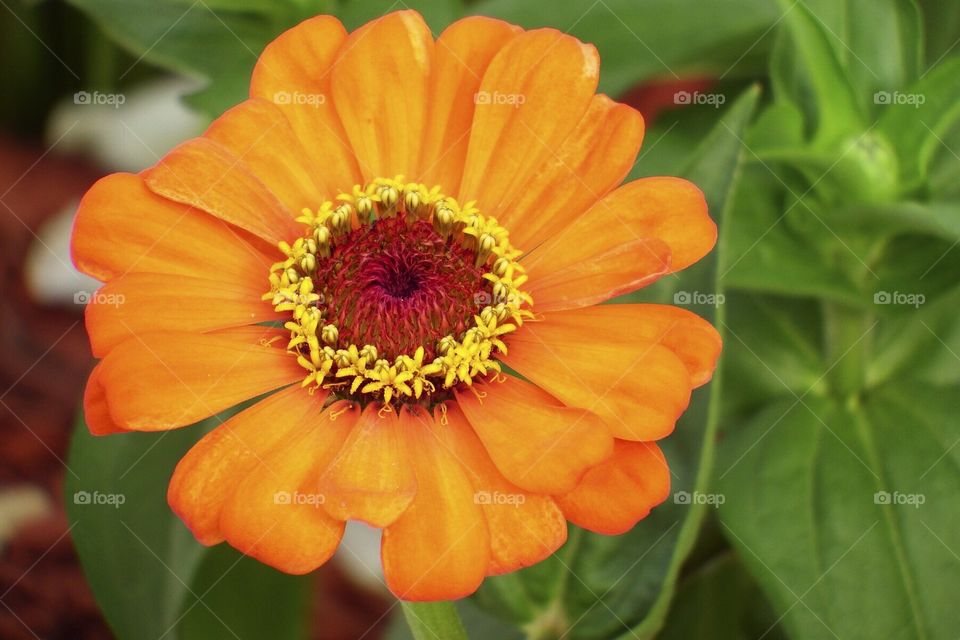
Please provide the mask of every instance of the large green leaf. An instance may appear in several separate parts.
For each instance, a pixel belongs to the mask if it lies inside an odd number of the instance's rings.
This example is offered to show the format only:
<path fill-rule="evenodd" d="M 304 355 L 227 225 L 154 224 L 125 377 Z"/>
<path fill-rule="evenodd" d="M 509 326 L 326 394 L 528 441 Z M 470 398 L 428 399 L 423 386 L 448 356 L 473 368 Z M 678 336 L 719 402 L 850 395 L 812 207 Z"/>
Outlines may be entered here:
<path fill-rule="evenodd" d="M 616 96 L 638 82 L 651 77 L 677 77 L 690 74 L 728 75 L 734 66 L 752 62 L 750 70 L 756 70 L 768 45 L 764 36 L 780 15 L 776 5 L 768 0 L 645 0 L 608 0 L 601 2 L 544 2 L 532 0 L 486 0 L 472 5 L 471 12 L 498 17 L 528 28 L 545 26 L 554 27 L 597 46 L 602 60 L 601 90 Z"/>
<path fill-rule="evenodd" d="M 957 387 L 939 388 L 899 380 L 862 396 L 860 400 L 841 404 L 827 396 L 810 394 L 772 405 L 744 427 L 728 434 L 729 442 L 717 468 L 722 477 L 719 487 L 727 501 L 719 508 L 726 535 L 765 590 L 792 638 L 951 638 L 960 623 L 960 610 L 955 605 L 954 588 L 960 581 L 960 535 L 954 508 L 960 487 L 960 451 L 952 448 L 960 402 Z"/>
<path fill-rule="evenodd" d="M 206 553 L 184 598 L 183 617 L 179 626 L 181 640 L 234 640 L 238 638 L 270 638 L 274 640 L 297 640 L 307 637 L 308 611 L 312 580 L 310 576 L 292 576 L 281 573 L 223 544 L 211 549 Z"/>
<path fill-rule="evenodd" d="M 161 434 L 133 433 L 94 438 L 81 422 L 75 429 L 68 461 L 72 474 L 68 474 L 65 491 L 67 512 L 72 526 L 71 533 L 88 581 L 109 624 L 119 640 L 136 640 L 147 635 L 159 637 L 177 626 L 184 600 L 204 550 L 167 506 L 166 495 L 167 484 L 175 463 L 198 437 L 197 431 L 181 430 Z M 115 506 L 98 502 L 120 503 Z"/>
<path fill-rule="evenodd" d="M 170 509 L 166 499 L 167 484 L 177 462 L 205 430 L 221 422 L 221 416 L 194 427 L 161 433 L 133 433 L 94 438 L 81 421 L 75 430 L 68 461 L 71 470 L 66 483 L 66 504 L 75 546 L 95 597 L 118 640 L 139 640 L 146 637 L 198 640 L 243 637 L 273 637 L 282 640 L 302 637 L 309 586 L 309 579 L 283 575 L 223 546 L 209 549 L 200 545 Z"/>
<path fill-rule="evenodd" d="M 671 500 L 657 508 L 629 534 L 612 537 L 596 535 L 572 527 L 569 542 L 550 559 L 527 570 L 487 580 L 476 599 L 485 608 L 526 627 L 534 637 L 551 637 L 568 632 L 570 638 L 652 637 L 663 623 L 680 570 L 694 543 L 707 506 Z M 694 155 L 695 161 L 683 174 L 704 189 L 712 213 L 722 223 L 728 211 L 728 197 L 738 176 L 742 155 L 740 139 L 755 107 L 758 91 L 753 88 L 731 106 Z M 715 378 L 708 387 L 696 392 L 690 408 L 682 418 L 674 434 L 660 443 L 670 464 L 674 491 L 706 493 L 713 452 L 713 433 L 716 426 L 715 403 L 710 402 L 719 392 L 720 380 Z M 726 238 L 722 232 L 718 248 L 706 260 L 663 285 L 644 291 L 642 298 L 671 302 L 676 291 L 713 296 L 720 294 L 716 282 L 717 261 L 728 260 Z M 723 305 L 702 305 L 695 310 L 722 326 Z"/>
<path fill-rule="evenodd" d="M 684 579 L 678 590 L 665 627 L 657 636 L 658 640 L 689 640 L 693 638 L 709 638 L 713 640 L 755 640 L 770 629 L 772 623 L 775 619 L 757 586 L 736 556 L 731 551 L 726 551 L 699 567 Z M 778 627 L 763 636 L 771 640 L 779 640 L 785 637 Z"/>
<path fill-rule="evenodd" d="M 726 413 L 735 415 L 754 410 L 772 398 L 802 393 L 818 385 L 824 368 L 821 347 L 823 339 L 821 329 L 822 321 L 819 308 L 808 300 L 728 291 L 726 295 L 727 314 L 723 328 L 725 334 L 724 375 L 739 382 L 735 385 L 726 385 L 723 403 Z"/>

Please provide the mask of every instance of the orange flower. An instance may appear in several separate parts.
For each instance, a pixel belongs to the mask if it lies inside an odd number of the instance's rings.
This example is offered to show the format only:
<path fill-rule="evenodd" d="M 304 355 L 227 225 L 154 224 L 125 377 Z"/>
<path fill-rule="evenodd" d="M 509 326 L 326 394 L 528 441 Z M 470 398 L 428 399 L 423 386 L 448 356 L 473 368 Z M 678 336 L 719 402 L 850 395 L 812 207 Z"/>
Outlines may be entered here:
<path fill-rule="evenodd" d="M 348 35 L 334 17 L 318 16 L 284 33 L 265 49 L 253 73 L 250 97 L 140 175 L 113 174 L 94 185 L 81 203 L 72 244 L 76 266 L 108 284 L 87 310 L 87 328 L 98 363 L 87 385 L 84 412 L 91 432 L 156 431 L 184 427 L 248 400 L 265 396 L 202 438 L 177 466 L 169 488 L 169 503 L 204 545 L 224 542 L 285 572 L 308 573 L 332 557 L 349 518 L 383 528 L 382 561 L 388 585 L 399 597 L 414 600 L 451 599 L 471 594 L 485 577 L 540 562 L 565 542 L 567 521 L 603 534 L 626 532 L 669 494 L 669 472 L 655 441 L 671 433 L 694 388 L 710 380 L 721 342 L 711 325 L 682 309 L 652 304 L 596 305 L 692 264 L 712 249 L 717 233 L 698 188 L 678 178 L 647 178 L 618 187 L 636 160 L 644 125 L 638 112 L 596 93 L 599 60 L 595 49 L 553 29 L 527 31 L 481 16 L 455 22 L 435 41 L 419 14 L 404 10 L 376 20 Z"/>

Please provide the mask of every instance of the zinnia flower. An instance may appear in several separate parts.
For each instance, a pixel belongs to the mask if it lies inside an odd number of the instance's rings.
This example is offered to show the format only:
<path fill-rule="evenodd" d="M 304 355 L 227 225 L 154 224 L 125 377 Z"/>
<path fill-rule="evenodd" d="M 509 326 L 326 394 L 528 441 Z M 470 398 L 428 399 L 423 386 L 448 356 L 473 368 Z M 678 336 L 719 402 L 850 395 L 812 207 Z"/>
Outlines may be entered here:
<path fill-rule="evenodd" d="M 669 495 L 669 471 L 656 441 L 670 434 L 694 388 L 710 379 L 721 344 L 715 329 L 689 311 L 655 304 L 597 305 L 692 264 L 712 249 L 717 233 L 699 189 L 684 180 L 658 176 L 618 186 L 632 168 L 644 131 L 639 113 L 597 93 L 597 50 L 553 29 L 526 30 L 479 16 L 455 22 L 435 40 L 419 14 L 405 10 L 376 19 L 349 35 L 334 17 L 314 17 L 276 38 L 257 60 L 248 99 L 217 119 L 202 137 L 186 141 L 141 175 L 111 174 L 90 188 L 80 206 L 73 239 L 73 257 L 79 269 L 107 283 L 85 315 L 93 351 L 100 361 L 90 376 L 85 397 L 86 421 L 94 434 L 175 429 L 257 399 L 200 440 L 178 464 L 169 487 L 169 504 L 204 545 L 224 542 L 286 573 L 307 573 L 330 559 L 350 518 L 383 529 L 382 561 L 387 583 L 397 596 L 413 600 L 453 599 L 472 593 L 485 577 L 538 563 L 564 543 L 568 522 L 610 535 L 626 531 Z"/>

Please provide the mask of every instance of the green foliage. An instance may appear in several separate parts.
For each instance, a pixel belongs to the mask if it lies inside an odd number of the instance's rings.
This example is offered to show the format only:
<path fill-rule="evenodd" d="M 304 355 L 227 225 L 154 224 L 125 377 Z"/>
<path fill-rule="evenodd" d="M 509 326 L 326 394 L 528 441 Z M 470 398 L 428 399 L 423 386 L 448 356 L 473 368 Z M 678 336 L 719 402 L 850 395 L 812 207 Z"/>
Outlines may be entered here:
<path fill-rule="evenodd" d="M 959 454 L 948 449 L 956 437 L 951 428 L 960 407 L 955 391 L 898 380 L 868 393 L 859 405 L 841 406 L 833 399 L 810 395 L 773 404 L 733 434 L 722 463 L 719 490 L 728 497 L 720 512 L 729 538 L 775 605 L 791 637 L 947 638 L 960 622 L 949 586 L 960 580 L 960 566 L 951 550 L 960 546 L 960 536 L 950 506 L 960 489 Z"/>

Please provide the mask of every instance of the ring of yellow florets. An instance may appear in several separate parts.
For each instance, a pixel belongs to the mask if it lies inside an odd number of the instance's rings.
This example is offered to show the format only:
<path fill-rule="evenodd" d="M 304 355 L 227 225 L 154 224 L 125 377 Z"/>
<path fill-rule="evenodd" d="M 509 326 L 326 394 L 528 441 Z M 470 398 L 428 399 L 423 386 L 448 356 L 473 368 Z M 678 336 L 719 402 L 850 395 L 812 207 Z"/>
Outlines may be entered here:
<path fill-rule="evenodd" d="M 461 385 L 470 386 L 476 377 L 502 371 L 496 355 L 508 351 L 502 338 L 531 317 L 532 297 L 521 289 L 527 278 L 518 259 L 522 253 L 511 246 L 507 232 L 494 218 L 482 215 L 471 201 L 462 206 L 454 198 L 441 194 L 439 186 L 431 189 L 419 183 L 404 183 L 400 176 L 393 179 L 378 178 L 366 185 L 354 185 L 350 193 L 340 193 L 334 201 L 326 201 L 316 211 L 304 208 L 297 221 L 306 224 L 306 234 L 292 243 L 280 242 L 279 247 L 286 259 L 271 266 L 270 291 L 263 296 L 280 312 L 289 313 L 292 318 L 283 325 L 291 332 L 287 349 L 307 372 L 302 386 L 331 388 L 345 397 L 384 401 L 429 401 L 437 391 Z M 340 329 L 327 319 L 322 303 L 323 282 L 315 282 L 318 265 L 336 253 L 338 242 L 365 226 L 400 216 L 409 224 L 426 220 L 441 238 L 460 243 L 474 254 L 477 266 L 484 268 L 482 279 L 486 288 L 477 298 L 487 303 L 473 317 L 473 326 L 458 335 L 438 335 L 431 351 L 438 355 L 431 361 L 424 362 L 426 350 L 421 345 L 412 353 L 399 354 L 391 360 L 382 357 L 376 344 L 340 344 Z"/>

